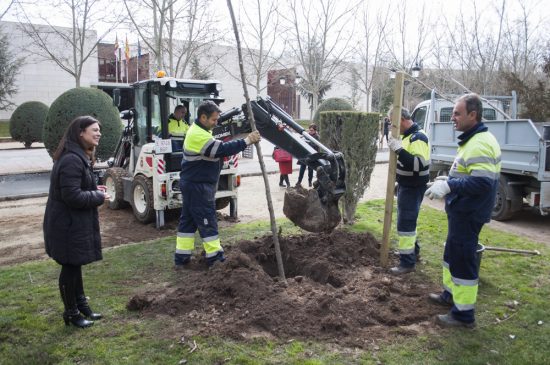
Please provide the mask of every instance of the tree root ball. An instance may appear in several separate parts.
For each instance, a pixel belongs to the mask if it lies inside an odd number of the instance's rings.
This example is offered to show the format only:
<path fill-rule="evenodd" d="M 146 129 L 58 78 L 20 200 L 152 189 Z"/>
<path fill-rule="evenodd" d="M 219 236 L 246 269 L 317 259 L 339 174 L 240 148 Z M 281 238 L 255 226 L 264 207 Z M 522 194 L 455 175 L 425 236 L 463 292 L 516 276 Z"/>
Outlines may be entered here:
<path fill-rule="evenodd" d="M 317 190 L 313 189 L 305 189 L 300 187 L 286 189 L 284 200 L 283 211 L 286 217 L 299 227 L 307 231 L 319 233 L 320 232 L 331 232 L 337 227 L 341 220 L 341 216 L 337 202 L 330 202 L 323 204 L 319 198 Z"/>

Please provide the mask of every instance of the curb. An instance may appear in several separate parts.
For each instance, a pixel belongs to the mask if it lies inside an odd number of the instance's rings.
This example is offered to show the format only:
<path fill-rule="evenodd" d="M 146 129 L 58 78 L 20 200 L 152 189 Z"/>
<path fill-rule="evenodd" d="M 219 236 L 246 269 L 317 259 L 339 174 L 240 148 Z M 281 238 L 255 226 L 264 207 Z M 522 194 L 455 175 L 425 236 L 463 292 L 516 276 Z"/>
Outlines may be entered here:
<path fill-rule="evenodd" d="M 34 198 L 44 197 L 48 196 L 48 193 L 35 193 L 33 194 L 27 194 L 11 196 L 0 197 L 0 202 L 11 201 L 27 199 Z"/>

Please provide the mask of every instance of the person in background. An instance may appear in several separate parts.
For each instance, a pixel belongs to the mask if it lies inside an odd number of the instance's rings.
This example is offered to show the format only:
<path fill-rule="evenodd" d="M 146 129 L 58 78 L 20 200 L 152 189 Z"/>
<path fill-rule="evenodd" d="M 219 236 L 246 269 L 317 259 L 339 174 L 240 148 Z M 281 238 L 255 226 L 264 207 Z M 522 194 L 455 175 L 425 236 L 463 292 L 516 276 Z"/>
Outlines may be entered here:
<path fill-rule="evenodd" d="M 445 199 L 445 207 L 448 223 L 448 232 L 444 250 L 443 263 L 443 292 L 429 294 L 429 299 L 437 304 L 451 308 L 447 314 L 436 316 L 436 323 L 443 327 L 462 327 L 471 328 L 475 327 L 475 306 L 477 299 L 479 273 L 477 247 L 480 232 L 484 224 L 489 222 L 494 205 L 498 186 L 501 166 L 501 150 L 498 142 L 482 121 L 483 108 L 481 98 L 476 94 L 471 93 L 460 97 L 455 103 L 451 119 L 457 131 L 462 132 L 458 137 L 458 147 L 455 159 L 449 173 L 448 180 L 444 177 L 438 178 L 425 194 L 430 198 Z"/>
<path fill-rule="evenodd" d="M 183 141 L 187 132 L 189 128 L 189 123 L 185 119 L 187 112 L 185 105 L 177 105 L 175 108 L 173 113 L 169 115 L 168 122 L 168 134 L 171 139 L 172 143 L 172 152 L 181 152 L 183 148 Z"/>
<path fill-rule="evenodd" d="M 386 116 L 384 119 L 383 130 L 383 134 L 386 139 L 387 144 L 389 141 L 389 133 L 391 126 L 391 122 L 390 118 Z"/>
<path fill-rule="evenodd" d="M 420 250 L 417 237 L 417 221 L 420 208 L 429 179 L 430 148 L 427 136 L 411 118 L 409 111 L 402 107 L 399 126 L 400 137 L 394 138 L 389 134 L 388 147 L 397 154 L 396 180 L 398 184 L 397 189 L 397 228 L 399 240 L 399 253 L 400 261 L 399 265 L 389 270 L 394 275 L 400 275 L 414 271 Z"/>
<path fill-rule="evenodd" d="M 313 177 L 314 171 L 313 167 L 307 165 L 301 161 L 297 161 L 300 167 L 298 179 L 296 187 L 300 186 L 304 176 L 306 168 L 307 166 L 308 172 L 308 186 L 312 188 Z M 311 136 L 317 140 L 321 139 L 317 131 L 317 125 L 313 123 L 308 126 L 308 132 Z M 316 151 L 318 151 L 318 147 L 312 143 L 308 142 Z"/>
<path fill-rule="evenodd" d="M 290 187 L 290 183 L 288 175 L 292 173 L 292 155 L 288 152 L 275 145 L 272 156 L 274 161 L 278 162 L 279 166 L 280 174 L 280 178 L 279 187 Z"/>
<path fill-rule="evenodd" d="M 257 130 L 249 134 L 246 138 L 225 142 L 215 139 L 212 135 L 212 130 L 217 124 L 221 110 L 213 101 L 204 101 L 199 106 L 197 112 L 198 117 L 188 130 L 184 143 L 182 166 L 180 177 L 180 186 L 183 201 L 176 242 L 176 250 L 174 256 L 175 270 L 181 269 L 190 263 L 194 249 L 195 233 L 198 230 L 203 242 L 207 267 L 211 267 L 216 261 L 225 262 L 224 252 L 218 234 L 215 199 L 216 191 L 222 165 L 222 158 L 236 154 L 244 150 L 248 145 L 256 143 L 262 140 Z"/>
<path fill-rule="evenodd" d="M 64 307 L 63 317 L 65 324 L 82 328 L 92 326 L 94 320 L 102 319 L 102 315 L 92 311 L 88 303 L 83 287 L 82 266 L 102 259 L 102 252 L 98 213 L 98 207 L 111 197 L 104 190 L 100 190 L 96 184 L 93 171 L 94 157 L 95 150 L 99 143 L 101 136 L 99 121 L 90 116 L 81 116 L 73 120 L 66 130 L 53 156 L 54 164 L 51 174 L 50 188 L 44 217 L 43 228 L 46 253 L 60 265 L 59 288 Z"/>

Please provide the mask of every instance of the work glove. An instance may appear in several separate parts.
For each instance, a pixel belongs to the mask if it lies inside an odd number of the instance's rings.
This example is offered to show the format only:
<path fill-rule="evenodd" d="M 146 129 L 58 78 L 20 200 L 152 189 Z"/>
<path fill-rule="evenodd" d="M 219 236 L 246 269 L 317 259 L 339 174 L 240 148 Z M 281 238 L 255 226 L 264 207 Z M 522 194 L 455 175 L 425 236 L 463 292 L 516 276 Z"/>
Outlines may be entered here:
<path fill-rule="evenodd" d="M 400 138 L 394 138 L 390 133 L 388 140 L 388 147 L 393 151 L 396 153 L 397 153 L 403 148 L 402 146 L 402 142 Z"/>
<path fill-rule="evenodd" d="M 245 138 L 245 142 L 247 145 L 254 144 L 260 141 L 261 139 L 261 137 L 258 131 L 253 131 Z"/>
<path fill-rule="evenodd" d="M 443 176 L 442 177 L 438 177 L 431 186 L 426 190 L 425 195 L 426 196 L 433 200 L 434 198 L 438 199 L 442 199 L 445 196 L 451 191 L 446 179 L 445 180 Z"/>

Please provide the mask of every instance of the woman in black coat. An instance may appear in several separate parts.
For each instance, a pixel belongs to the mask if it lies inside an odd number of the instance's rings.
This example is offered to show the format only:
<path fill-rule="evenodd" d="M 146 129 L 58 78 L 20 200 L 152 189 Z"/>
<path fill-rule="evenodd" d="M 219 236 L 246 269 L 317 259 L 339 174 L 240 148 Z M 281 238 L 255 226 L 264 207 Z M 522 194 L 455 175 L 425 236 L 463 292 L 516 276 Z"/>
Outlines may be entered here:
<path fill-rule="evenodd" d="M 81 328 L 91 326 L 94 320 L 101 319 L 101 315 L 93 312 L 88 304 L 83 287 L 81 266 L 102 259 L 100 233 L 97 207 L 103 204 L 110 196 L 97 187 L 93 173 L 94 153 L 101 136 L 99 121 L 89 116 L 81 116 L 72 121 L 65 132 L 53 156 L 54 164 L 52 171 L 49 193 L 43 225 L 46 253 L 60 265 L 59 287 L 65 310 L 63 316 L 66 325 L 72 324 Z"/>

